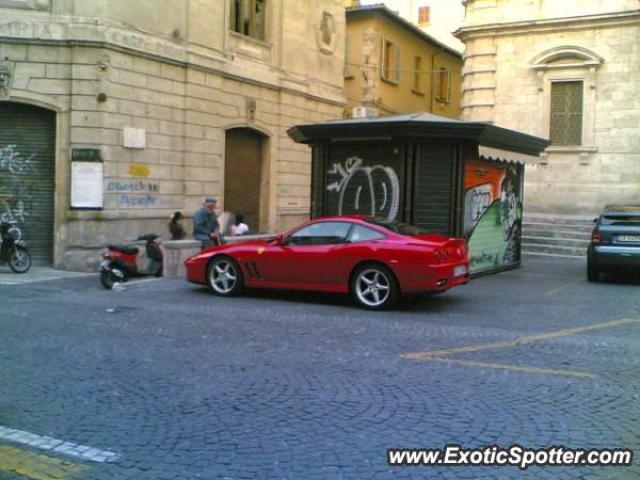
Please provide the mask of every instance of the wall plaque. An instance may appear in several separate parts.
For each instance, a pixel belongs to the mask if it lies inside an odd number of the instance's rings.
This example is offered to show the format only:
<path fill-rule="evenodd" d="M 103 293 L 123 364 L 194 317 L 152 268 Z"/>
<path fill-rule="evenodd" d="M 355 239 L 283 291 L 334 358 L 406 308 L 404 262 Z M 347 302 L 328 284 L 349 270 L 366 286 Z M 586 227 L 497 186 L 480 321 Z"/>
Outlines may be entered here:
<path fill-rule="evenodd" d="M 75 161 L 71 163 L 71 208 L 86 209 L 103 209 L 103 163 L 92 161 Z"/>
<path fill-rule="evenodd" d="M 71 158 L 72 162 L 81 161 L 90 161 L 99 162 L 103 161 L 101 149 L 97 148 L 73 148 L 71 152 Z"/>

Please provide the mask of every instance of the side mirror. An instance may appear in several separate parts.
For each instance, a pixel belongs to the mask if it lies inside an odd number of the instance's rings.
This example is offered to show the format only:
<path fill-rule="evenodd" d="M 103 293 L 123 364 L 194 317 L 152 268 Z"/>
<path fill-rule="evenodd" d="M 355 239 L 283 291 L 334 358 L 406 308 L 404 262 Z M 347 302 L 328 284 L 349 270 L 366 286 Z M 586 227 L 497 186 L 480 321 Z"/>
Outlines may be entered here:
<path fill-rule="evenodd" d="M 599 218 L 597 216 L 595 219 L 594 217 L 593 223 L 598 223 Z"/>
<path fill-rule="evenodd" d="M 284 245 L 285 243 L 285 235 L 282 233 L 281 233 L 277 235 L 274 240 L 276 245 Z"/>

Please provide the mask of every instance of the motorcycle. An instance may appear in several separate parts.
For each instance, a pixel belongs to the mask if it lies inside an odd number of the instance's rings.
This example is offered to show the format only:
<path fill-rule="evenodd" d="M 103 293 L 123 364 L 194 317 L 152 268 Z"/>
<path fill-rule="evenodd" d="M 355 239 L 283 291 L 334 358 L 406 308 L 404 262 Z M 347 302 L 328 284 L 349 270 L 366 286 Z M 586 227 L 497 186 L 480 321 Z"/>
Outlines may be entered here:
<path fill-rule="evenodd" d="M 138 260 L 139 248 L 131 245 L 118 245 L 114 244 L 108 245 L 106 251 L 101 255 L 104 259 L 99 268 L 100 274 L 100 280 L 103 287 L 110 290 L 117 284 L 126 282 L 132 278 L 153 276 L 158 277 L 162 276 L 163 260 L 163 252 L 160 246 L 160 236 L 153 234 L 140 235 L 136 240 L 141 241 L 145 241 L 145 250 L 146 254 L 149 259 L 149 263 L 144 270 L 138 267 Z"/>
<path fill-rule="evenodd" d="M 12 271 L 16 273 L 24 273 L 28 271 L 32 264 L 31 256 L 28 251 L 25 242 L 16 236 L 14 226 L 18 222 L 14 221 L 0 221 L 0 265 L 8 264 Z"/>

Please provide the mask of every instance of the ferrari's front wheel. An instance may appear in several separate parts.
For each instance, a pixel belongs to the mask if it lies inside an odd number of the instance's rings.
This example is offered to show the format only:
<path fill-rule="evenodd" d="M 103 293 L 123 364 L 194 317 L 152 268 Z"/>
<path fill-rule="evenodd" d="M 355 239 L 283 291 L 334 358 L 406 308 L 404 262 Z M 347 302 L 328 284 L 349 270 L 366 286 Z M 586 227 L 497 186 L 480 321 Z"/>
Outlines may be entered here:
<path fill-rule="evenodd" d="M 394 275 L 389 269 L 381 265 L 375 264 L 369 264 L 358 268 L 352 276 L 350 287 L 352 295 L 357 303 L 362 307 L 373 310 L 383 310 L 391 307 L 396 304 L 399 296 L 399 288 Z"/>
<path fill-rule="evenodd" d="M 240 293 L 244 284 L 241 270 L 236 261 L 227 256 L 215 256 L 209 265 L 207 272 L 207 280 L 209 286 L 215 294 L 223 296 L 232 296 Z"/>

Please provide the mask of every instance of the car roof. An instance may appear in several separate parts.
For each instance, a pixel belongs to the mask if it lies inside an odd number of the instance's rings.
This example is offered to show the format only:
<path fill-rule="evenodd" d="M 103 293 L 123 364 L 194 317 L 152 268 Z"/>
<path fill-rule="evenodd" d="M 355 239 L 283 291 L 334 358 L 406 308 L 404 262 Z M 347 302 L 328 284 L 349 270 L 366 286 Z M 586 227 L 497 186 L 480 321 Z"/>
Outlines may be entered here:
<path fill-rule="evenodd" d="M 640 215 L 640 204 L 623 204 L 617 205 L 613 204 L 611 205 L 606 205 L 604 211 L 604 215 L 617 214 L 636 214 Z"/>

